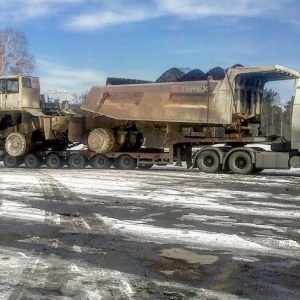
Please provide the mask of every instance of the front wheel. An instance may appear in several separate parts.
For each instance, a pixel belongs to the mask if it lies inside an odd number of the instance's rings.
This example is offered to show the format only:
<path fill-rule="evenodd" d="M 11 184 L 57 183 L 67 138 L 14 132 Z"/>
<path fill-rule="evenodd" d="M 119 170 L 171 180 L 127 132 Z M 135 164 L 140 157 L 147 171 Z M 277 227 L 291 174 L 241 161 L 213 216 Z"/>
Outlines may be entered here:
<path fill-rule="evenodd" d="M 205 150 L 198 155 L 196 159 L 196 164 L 200 171 L 207 173 L 215 173 L 219 171 L 220 171 L 221 167 L 219 155 L 214 151 L 210 150 Z"/>
<path fill-rule="evenodd" d="M 228 165 L 231 172 L 238 174 L 242 174 L 244 175 L 249 174 L 253 171 L 254 165 L 252 162 L 251 156 L 246 152 L 244 151 L 236 151 L 231 154 L 229 158 Z"/>

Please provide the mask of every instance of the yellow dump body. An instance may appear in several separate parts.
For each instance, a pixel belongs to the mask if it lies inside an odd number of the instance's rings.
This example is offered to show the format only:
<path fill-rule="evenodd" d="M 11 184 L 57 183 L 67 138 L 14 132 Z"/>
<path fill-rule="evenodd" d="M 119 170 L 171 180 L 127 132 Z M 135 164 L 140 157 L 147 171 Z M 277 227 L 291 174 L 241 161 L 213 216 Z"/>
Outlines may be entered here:
<path fill-rule="evenodd" d="M 140 84 L 128 85 L 118 85 L 96 86 L 92 87 L 88 95 L 81 108 L 84 110 L 118 120 L 133 120 L 140 121 L 191 124 L 220 126 L 229 125 L 239 119 L 255 123 L 260 123 L 261 107 L 265 82 L 270 81 L 292 79 L 299 78 L 300 74 L 290 69 L 278 65 L 270 67 L 240 67 L 227 69 L 224 80 L 213 80 L 213 78 L 203 81 Z"/>

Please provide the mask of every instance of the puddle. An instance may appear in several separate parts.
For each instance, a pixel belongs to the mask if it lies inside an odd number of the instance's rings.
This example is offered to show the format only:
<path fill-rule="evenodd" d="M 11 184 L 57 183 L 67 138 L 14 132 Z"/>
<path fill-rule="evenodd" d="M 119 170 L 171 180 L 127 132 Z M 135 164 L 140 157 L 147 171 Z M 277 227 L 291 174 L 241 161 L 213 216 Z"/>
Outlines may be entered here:
<path fill-rule="evenodd" d="M 214 255 L 201 255 L 194 252 L 182 249 L 176 248 L 173 248 L 169 249 L 164 249 L 160 251 L 160 255 L 167 258 L 183 260 L 188 263 L 191 264 L 196 264 L 207 265 L 212 264 L 219 260 L 219 257 Z"/>

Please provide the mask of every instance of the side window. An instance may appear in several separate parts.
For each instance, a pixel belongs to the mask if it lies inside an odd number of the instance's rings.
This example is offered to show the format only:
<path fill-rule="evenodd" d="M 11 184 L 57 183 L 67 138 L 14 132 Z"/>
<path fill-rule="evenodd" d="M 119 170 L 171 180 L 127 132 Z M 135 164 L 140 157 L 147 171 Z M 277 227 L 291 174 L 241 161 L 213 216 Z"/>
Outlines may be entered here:
<path fill-rule="evenodd" d="M 0 93 L 3 94 L 5 93 L 5 81 L 6 80 L 2 79 L 0 81 Z"/>
<path fill-rule="evenodd" d="M 22 80 L 22 86 L 28 88 L 32 88 L 31 78 L 25 77 L 23 77 Z"/>
<path fill-rule="evenodd" d="M 9 94 L 14 93 L 18 93 L 19 91 L 19 80 L 17 79 L 7 79 L 7 93 Z"/>

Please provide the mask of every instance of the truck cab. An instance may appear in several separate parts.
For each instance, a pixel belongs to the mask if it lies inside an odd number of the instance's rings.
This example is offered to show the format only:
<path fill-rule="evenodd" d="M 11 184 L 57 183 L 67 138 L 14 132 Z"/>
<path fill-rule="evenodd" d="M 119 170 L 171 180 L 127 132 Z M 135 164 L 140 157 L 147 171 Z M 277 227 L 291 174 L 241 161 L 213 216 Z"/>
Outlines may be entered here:
<path fill-rule="evenodd" d="M 0 77 L 0 111 L 21 111 L 25 108 L 31 108 L 35 109 L 40 108 L 40 91 L 39 78 L 35 77 L 23 76 L 10 76 Z"/>

